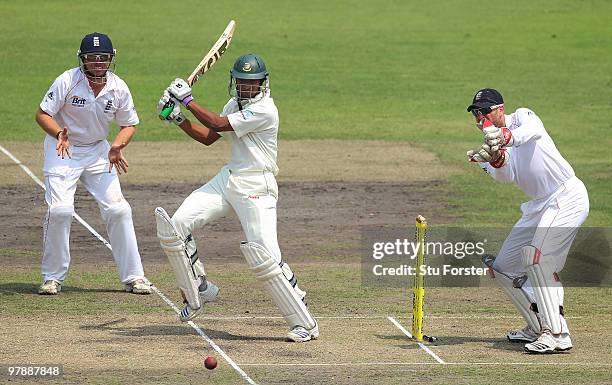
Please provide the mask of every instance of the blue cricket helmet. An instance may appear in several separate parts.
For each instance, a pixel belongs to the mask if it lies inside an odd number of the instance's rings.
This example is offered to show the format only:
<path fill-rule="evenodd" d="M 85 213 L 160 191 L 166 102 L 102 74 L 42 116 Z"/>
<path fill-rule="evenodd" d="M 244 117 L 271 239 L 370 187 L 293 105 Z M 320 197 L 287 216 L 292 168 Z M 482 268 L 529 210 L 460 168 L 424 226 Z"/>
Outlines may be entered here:
<path fill-rule="evenodd" d="M 111 40 L 106 34 L 95 32 L 85 36 L 81 41 L 80 48 L 78 54 L 79 56 L 84 54 L 97 53 L 103 53 L 113 55 L 116 53 Z"/>

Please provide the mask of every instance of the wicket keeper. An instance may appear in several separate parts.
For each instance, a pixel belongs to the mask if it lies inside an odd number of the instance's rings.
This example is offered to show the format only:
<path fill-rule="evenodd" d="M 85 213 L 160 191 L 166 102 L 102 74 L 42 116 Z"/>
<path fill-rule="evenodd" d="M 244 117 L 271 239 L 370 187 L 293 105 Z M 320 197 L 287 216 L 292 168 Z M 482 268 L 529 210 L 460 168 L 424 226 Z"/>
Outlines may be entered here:
<path fill-rule="evenodd" d="M 484 261 L 489 268 L 496 283 L 505 291 L 528 324 L 524 329 L 507 333 L 508 341 L 526 343 L 525 352 L 539 354 L 566 351 L 573 348 L 563 306 L 564 292 L 558 273 L 563 269 L 571 245 L 579 228 L 589 214 L 589 200 L 587 190 L 570 165 L 559 152 L 540 119 L 533 111 L 527 108 L 520 108 L 506 115 L 503 96 L 496 89 L 486 88 L 478 91 L 467 111 L 472 113 L 478 126 L 484 134 L 484 142 L 479 149 L 466 152 L 469 160 L 478 163 L 482 169 L 498 181 L 515 183 L 531 200 L 521 205 L 522 215 L 504 242 L 497 257 L 485 256 Z"/>

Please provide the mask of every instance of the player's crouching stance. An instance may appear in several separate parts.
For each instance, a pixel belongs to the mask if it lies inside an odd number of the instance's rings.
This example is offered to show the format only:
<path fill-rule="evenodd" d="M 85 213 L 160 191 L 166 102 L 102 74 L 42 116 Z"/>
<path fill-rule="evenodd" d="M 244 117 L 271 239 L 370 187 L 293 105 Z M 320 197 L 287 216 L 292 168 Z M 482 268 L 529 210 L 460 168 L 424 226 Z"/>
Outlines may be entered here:
<path fill-rule="evenodd" d="M 569 330 L 564 316 L 563 303 L 564 292 L 558 274 L 563 268 L 571 245 L 579 228 L 588 216 L 589 208 L 588 194 L 584 185 L 576 176 L 571 166 L 561 155 L 536 114 L 527 108 L 520 108 L 510 115 L 505 115 L 504 102 L 500 93 L 492 88 L 478 91 L 468 109 L 475 116 L 478 127 L 484 132 L 484 143 L 480 149 L 467 152 L 470 161 L 479 162 L 480 166 L 496 180 L 516 183 L 532 200 L 521 205 L 522 215 L 504 242 L 497 258 L 485 255 L 484 262 L 489 268 L 494 281 L 502 288 L 527 322 L 525 329 L 509 332 L 507 338 L 513 342 L 526 342 L 525 351 L 529 353 L 550 353 L 569 350 L 572 346 Z"/>
<path fill-rule="evenodd" d="M 247 240 L 239 246 L 250 268 L 258 279 L 265 285 L 290 328 L 287 339 L 297 342 L 303 342 L 318 338 L 319 332 L 317 323 L 310 313 L 305 302 L 305 292 L 299 289 L 296 277 L 288 265 L 282 260 L 277 238 L 276 208 L 278 192 L 275 176 L 278 172 L 277 155 L 278 111 L 270 95 L 268 73 L 262 59 L 252 53 L 238 58 L 230 72 L 229 99 L 220 116 L 194 102 L 189 85 L 183 79 L 176 79 L 164 93 L 158 105 L 158 113 L 172 98 L 176 106 L 168 118 L 194 139 L 208 146 L 223 137 L 231 142 L 231 159 L 213 179 L 186 198 L 171 219 L 162 207 L 155 210 L 159 240 L 177 276 L 177 280 L 186 304 L 180 315 L 181 321 L 188 321 L 200 313 L 204 304 L 215 300 L 219 292 L 218 287 L 206 279 L 204 267 L 197 255 L 196 243 L 192 236 L 193 230 L 226 215 L 233 209 L 241 222 Z M 179 109 L 182 103 L 203 125 L 196 124 L 185 118 Z"/>
<path fill-rule="evenodd" d="M 47 134 L 44 141 L 44 166 L 45 198 L 48 208 L 44 224 L 42 271 L 43 283 L 38 289 L 39 294 L 53 295 L 58 293 L 67 274 L 70 261 L 69 238 L 72 216 L 74 212 L 74 196 L 79 180 L 95 199 L 106 224 L 114 258 L 117 264 L 121 281 L 126 291 L 138 294 L 150 294 L 152 290 L 144 275 L 133 225 L 131 207 L 123 196 L 117 174 L 127 172 L 128 164 L 122 153 L 134 134 L 136 126 L 139 122 L 130 91 L 125 82 L 113 73 L 115 53 L 111 40 L 106 34 L 92 33 L 83 38 L 78 52 L 79 66 L 63 73 L 54 82 L 41 103 L 36 113 L 36 121 Z M 122 127 L 110 146 L 107 140 L 110 124 L 114 120 Z"/>

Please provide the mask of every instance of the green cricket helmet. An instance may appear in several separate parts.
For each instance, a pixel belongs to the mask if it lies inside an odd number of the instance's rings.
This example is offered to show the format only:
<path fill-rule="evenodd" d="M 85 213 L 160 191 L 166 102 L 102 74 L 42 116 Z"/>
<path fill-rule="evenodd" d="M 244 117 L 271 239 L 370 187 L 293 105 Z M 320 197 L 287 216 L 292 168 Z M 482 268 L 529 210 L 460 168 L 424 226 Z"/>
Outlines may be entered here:
<path fill-rule="evenodd" d="M 230 72 L 232 77 L 242 79 L 266 79 L 268 74 L 265 63 L 261 57 L 253 53 L 249 53 L 241 56 L 236 60 Z"/>
<path fill-rule="evenodd" d="M 251 53 L 239 56 L 230 70 L 230 80 L 228 90 L 230 96 L 238 101 L 256 101 L 264 97 L 269 90 L 269 75 L 264 60 L 258 55 Z M 252 80 L 260 80 L 258 85 L 250 86 L 253 90 L 248 90 L 246 86 L 237 87 L 237 79 Z"/>

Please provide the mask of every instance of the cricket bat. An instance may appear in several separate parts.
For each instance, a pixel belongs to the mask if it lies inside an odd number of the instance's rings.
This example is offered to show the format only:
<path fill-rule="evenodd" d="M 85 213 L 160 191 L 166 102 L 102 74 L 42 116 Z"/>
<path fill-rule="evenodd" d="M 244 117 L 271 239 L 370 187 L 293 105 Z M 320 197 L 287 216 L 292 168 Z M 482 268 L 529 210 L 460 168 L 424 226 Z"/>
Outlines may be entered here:
<path fill-rule="evenodd" d="M 236 25 L 235 21 L 231 20 L 220 37 L 201 61 L 187 79 L 187 83 L 191 86 L 198 81 L 200 77 L 210 69 L 218 60 L 227 49 L 232 40 Z M 159 115 L 160 120 L 165 120 L 175 107 L 174 101 L 169 101 L 165 106 Z"/>

